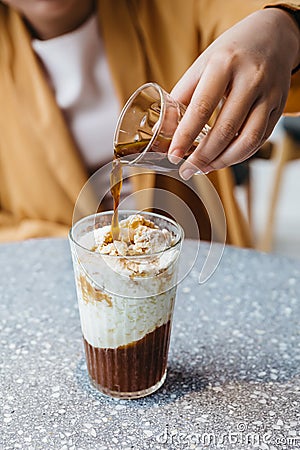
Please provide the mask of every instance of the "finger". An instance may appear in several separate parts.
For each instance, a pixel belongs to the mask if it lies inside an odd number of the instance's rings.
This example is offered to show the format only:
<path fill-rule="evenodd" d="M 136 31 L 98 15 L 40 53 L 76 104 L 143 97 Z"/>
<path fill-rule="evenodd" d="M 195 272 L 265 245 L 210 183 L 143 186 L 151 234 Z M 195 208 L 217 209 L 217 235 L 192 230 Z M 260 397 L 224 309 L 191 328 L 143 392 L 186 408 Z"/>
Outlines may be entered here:
<path fill-rule="evenodd" d="M 238 138 L 228 146 L 222 154 L 206 166 L 200 166 L 196 158 L 196 152 L 194 152 L 182 166 L 180 170 L 181 176 L 185 179 L 190 178 L 196 171 L 196 167 L 205 173 L 208 173 L 214 170 L 220 169 L 243 161 L 253 155 L 271 134 L 273 129 L 280 117 L 285 103 L 285 99 L 278 100 L 276 96 L 273 100 L 262 98 L 256 102 L 244 123 L 243 127 Z M 270 106 L 270 101 L 272 105 L 278 105 L 274 107 Z"/>
<path fill-rule="evenodd" d="M 236 164 L 247 159 L 255 153 L 259 149 L 266 139 L 267 134 L 271 127 L 275 125 L 275 116 L 273 117 L 266 104 L 260 104 L 253 108 L 247 119 L 239 136 L 221 155 L 211 162 L 209 166 L 203 168 L 203 171 L 207 173 L 212 170 L 216 170 Z M 270 123 L 271 116 L 272 118 Z"/>
<path fill-rule="evenodd" d="M 275 127 L 281 116 L 284 109 L 285 104 L 286 100 L 284 99 L 283 98 L 279 106 L 272 111 L 270 116 L 269 121 L 265 134 L 265 140 L 267 140 L 271 135 Z"/>
<path fill-rule="evenodd" d="M 230 74 L 224 70 L 218 70 L 218 67 L 209 67 L 204 72 L 199 82 L 196 87 L 186 111 L 175 132 L 168 152 L 181 158 L 188 151 L 204 126 L 208 121 L 224 94 L 230 81 Z"/>
<path fill-rule="evenodd" d="M 192 96 L 201 77 L 205 68 L 204 59 L 201 55 L 189 68 L 184 74 L 180 80 L 175 85 L 170 93 L 171 97 L 183 104 L 187 105 L 190 103 Z"/>
<path fill-rule="evenodd" d="M 189 158 L 190 162 L 197 165 L 201 169 L 206 167 L 222 153 L 236 137 L 244 122 L 249 114 L 249 112 L 257 99 L 257 89 L 247 89 L 249 85 L 243 76 L 235 80 L 235 81 L 227 98 L 222 108 L 212 129 L 204 141 L 203 140 Z"/>

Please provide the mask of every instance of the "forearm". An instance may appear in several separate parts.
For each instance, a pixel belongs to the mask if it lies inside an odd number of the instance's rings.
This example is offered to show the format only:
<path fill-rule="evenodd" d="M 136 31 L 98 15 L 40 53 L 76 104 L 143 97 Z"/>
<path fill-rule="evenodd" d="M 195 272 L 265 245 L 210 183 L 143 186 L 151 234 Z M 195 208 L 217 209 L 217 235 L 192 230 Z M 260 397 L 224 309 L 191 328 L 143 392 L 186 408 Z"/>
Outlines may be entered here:
<path fill-rule="evenodd" d="M 200 46 L 199 51 L 200 53 L 206 49 L 215 39 L 235 24 L 254 12 L 267 8 L 285 8 L 292 12 L 300 10 L 300 0 L 295 0 L 292 2 L 288 2 L 276 1 L 266 2 L 266 0 L 251 0 L 247 1 L 235 0 L 229 0 L 225 2 L 222 0 L 195 0 L 196 7 L 195 12 L 195 19 L 199 27 L 200 39 Z"/>
<path fill-rule="evenodd" d="M 300 69 L 300 5 L 290 4 L 275 4 L 271 5 L 268 5 L 265 7 L 274 10 L 281 11 L 282 16 L 282 20 L 285 20 L 289 25 L 290 32 L 292 43 L 292 48 L 298 48 L 298 51 L 295 52 L 295 56 L 292 73 L 294 73 Z"/>

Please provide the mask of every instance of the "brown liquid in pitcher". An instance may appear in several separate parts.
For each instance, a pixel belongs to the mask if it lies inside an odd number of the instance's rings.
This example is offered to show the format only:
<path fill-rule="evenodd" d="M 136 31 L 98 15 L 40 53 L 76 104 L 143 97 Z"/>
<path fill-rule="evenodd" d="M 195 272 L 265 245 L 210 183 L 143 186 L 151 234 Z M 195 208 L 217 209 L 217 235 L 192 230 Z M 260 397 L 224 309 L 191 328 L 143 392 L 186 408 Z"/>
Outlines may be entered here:
<path fill-rule="evenodd" d="M 149 138 L 145 139 L 141 139 L 140 141 L 128 142 L 116 144 L 114 150 L 115 158 L 119 158 L 124 157 L 131 155 L 142 153 L 150 142 Z M 159 135 L 154 142 L 149 150 L 148 149 L 149 153 L 158 152 L 163 153 L 167 153 L 169 147 L 171 142 L 171 138 L 166 138 Z M 199 144 L 198 142 L 194 142 L 191 146 L 189 150 L 183 157 L 184 160 L 193 153 L 196 148 Z"/>
<path fill-rule="evenodd" d="M 150 141 L 150 139 L 143 139 L 139 141 L 138 141 L 123 143 L 116 144 L 116 145 L 114 149 L 115 158 L 119 158 L 133 154 L 142 153 L 145 148 L 146 148 Z"/>

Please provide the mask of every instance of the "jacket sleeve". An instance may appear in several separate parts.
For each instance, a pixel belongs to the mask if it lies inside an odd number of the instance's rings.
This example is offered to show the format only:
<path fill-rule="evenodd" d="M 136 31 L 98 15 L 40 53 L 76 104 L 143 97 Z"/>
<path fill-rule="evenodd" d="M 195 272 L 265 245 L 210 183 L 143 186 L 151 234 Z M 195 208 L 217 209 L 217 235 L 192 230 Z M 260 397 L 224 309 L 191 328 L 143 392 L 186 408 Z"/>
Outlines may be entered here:
<path fill-rule="evenodd" d="M 25 239 L 48 237 L 67 237 L 69 227 L 65 225 L 45 220 L 29 219 L 21 219 L 19 220 L 12 214 L 2 210 L 0 206 L 0 243 L 18 241 Z"/>
<path fill-rule="evenodd" d="M 300 60 L 297 68 L 293 72 L 289 94 L 286 104 L 284 112 L 287 114 L 300 114 Z M 300 0 L 296 0 L 293 2 L 279 2 L 281 1 L 269 3 L 264 5 L 265 8 L 274 7 L 281 8 L 292 13 L 297 11 L 300 12 Z M 299 14 L 297 14 L 297 22 L 300 28 L 299 19 Z"/>
<path fill-rule="evenodd" d="M 275 1 L 268 3 L 264 0 L 251 0 L 247 1 L 235 0 L 229 0 L 225 2 L 222 0 L 198 0 L 196 7 L 198 9 L 195 14 L 198 22 L 200 38 L 200 53 L 216 39 L 221 34 L 236 23 L 252 13 L 263 8 L 276 7 L 282 6 L 293 11 L 300 10 L 300 0 L 295 0 L 292 2 Z M 300 70 L 292 75 L 291 85 L 284 112 L 292 114 L 300 113 Z"/>
<path fill-rule="evenodd" d="M 296 0 L 293 2 L 287 2 L 277 1 L 269 3 L 265 3 L 264 6 L 265 7 L 279 7 L 281 6 L 294 11 L 299 10 L 300 10 L 300 0 Z"/>

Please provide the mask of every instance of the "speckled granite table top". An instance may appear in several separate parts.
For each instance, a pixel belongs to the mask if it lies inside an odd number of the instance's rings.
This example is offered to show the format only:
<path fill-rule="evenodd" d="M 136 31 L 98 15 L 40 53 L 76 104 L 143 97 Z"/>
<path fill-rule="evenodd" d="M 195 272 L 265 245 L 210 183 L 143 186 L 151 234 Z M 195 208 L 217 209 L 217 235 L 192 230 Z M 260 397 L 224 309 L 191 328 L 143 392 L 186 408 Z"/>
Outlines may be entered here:
<path fill-rule="evenodd" d="M 5 244 L 0 247 L 0 450 L 27 449 L 65 450 L 144 449 L 300 449 L 300 261 L 266 255 L 254 251 L 226 248 L 219 269 L 205 285 L 198 285 L 198 261 L 188 277 L 179 285 L 170 350 L 168 376 L 164 386 L 156 393 L 144 399 L 129 401 L 108 399 L 89 385 L 84 358 L 70 253 L 67 240 L 35 240 L 19 244 Z M 189 261 L 197 243 L 187 240 L 181 265 Z M 207 248 L 200 245 L 200 261 Z"/>

